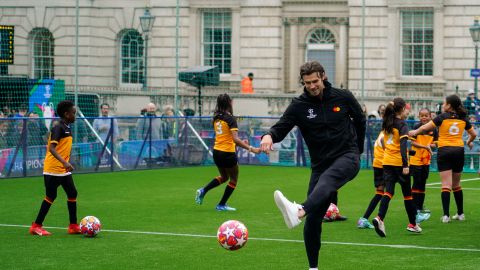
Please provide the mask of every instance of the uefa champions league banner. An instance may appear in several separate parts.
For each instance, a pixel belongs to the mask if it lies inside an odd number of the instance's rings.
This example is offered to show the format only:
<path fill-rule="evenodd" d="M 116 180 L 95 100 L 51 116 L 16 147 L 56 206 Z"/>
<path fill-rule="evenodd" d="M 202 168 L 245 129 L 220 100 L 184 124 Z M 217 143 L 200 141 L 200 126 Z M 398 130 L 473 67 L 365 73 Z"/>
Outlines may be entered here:
<path fill-rule="evenodd" d="M 15 153 L 16 148 L 9 148 L 0 150 L 0 172 L 3 177 L 7 176 L 9 168 L 12 166 L 11 173 L 10 171 L 10 176 L 20 176 L 23 171 L 23 154 L 21 148 L 18 152 L 16 157 L 14 161 L 13 160 Z M 42 173 L 43 169 L 43 164 L 45 155 L 46 147 L 44 146 L 28 146 L 27 149 L 26 168 L 28 175 L 38 175 Z M 13 167 L 12 162 L 14 162 Z"/>
<path fill-rule="evenodd" d="M 29 94 L 29 112 L 35 113 L 41 117 L 45 117 L 45 124 L 48 130 L 50 127 L 52 120 L 47 118 L 55 117 L 55 109 L 57 105 L 60 101 L 65 99 L 64 82 L 63 80 L 43 79 L 39 80 L 31 80 L 32 87 Z"/>

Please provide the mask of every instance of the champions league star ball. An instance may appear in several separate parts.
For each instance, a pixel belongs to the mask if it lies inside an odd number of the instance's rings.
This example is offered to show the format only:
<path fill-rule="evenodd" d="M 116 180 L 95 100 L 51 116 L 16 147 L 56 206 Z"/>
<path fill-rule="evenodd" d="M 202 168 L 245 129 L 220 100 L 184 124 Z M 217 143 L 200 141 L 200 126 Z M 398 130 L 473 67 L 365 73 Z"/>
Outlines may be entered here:
<path fill-rule="evenodd" d="M 234 220 L 230 220 L 223 223 L 219 228 L 217 232 L 217 239 L 220 245 L 224 248 L 232 251 L 237 250 L 243 247 L 246 243 L 248 239 L 248 231 L 245 225 L 238 221 Z"/>
<path fill-rule="evenodd" d="M 82 234 L 87 237 L 94 237 L 100 232 L 101 228 L 101 224 L 99 219 L 93 216 L 85 216 L 80 222 L 80 229 Z"/>
<path fill-rule="evenodd" d="M 335 219 L 339 213 L 339 209 L 338 208 L 335 204 L 331 203 L 325 215 L 325 218 L 327 218 L 331 220 L 335 220 Z"/>

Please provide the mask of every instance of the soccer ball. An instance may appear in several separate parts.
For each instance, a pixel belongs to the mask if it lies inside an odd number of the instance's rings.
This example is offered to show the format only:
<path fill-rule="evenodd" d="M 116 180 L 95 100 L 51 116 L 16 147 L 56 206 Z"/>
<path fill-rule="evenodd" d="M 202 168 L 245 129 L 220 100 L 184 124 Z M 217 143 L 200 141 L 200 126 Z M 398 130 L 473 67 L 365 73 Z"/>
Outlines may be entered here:
<path fill-rule="evenodd" d="M 339 210 L 337 206 L 335 204 L 331 203 L 325 215 L 325 218 L 331 220 L 335 220 L 338 214 L 339 214 Z"/>
<path fill-rule="evenodd" d="M 80 227 L 81 233 L 87 237 L 94 237 L 100 232 L 101 228 L 101 224 L 99 219 L 94 216 L 85 216 L 80 222 Z"/>
<path fill-rule="evenodd" d="M 224 248 L 232 251 L 237 250 L 243 247 L 246 243 L 248 239 L 248 230 L 244 224 L 236 220 L 230 220 L 223 223 L 219 228 L 217 232 L 217 239 L 220 245 Z"/>

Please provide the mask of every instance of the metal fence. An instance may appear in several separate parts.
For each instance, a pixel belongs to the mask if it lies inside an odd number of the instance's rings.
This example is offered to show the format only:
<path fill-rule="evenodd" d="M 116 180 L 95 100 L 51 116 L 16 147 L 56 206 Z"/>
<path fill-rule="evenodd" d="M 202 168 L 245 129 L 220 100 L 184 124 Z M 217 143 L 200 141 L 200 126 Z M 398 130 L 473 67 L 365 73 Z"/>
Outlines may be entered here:
<path fill-rule="evenodd" d="M 214 134 L 210 117 L 149 117 L 125 117 L 79 118 L 72 125 L 72 129 L 77 131 L 74 137 L 70 160 L 77 172 L 84 173 L 114 171 L 148 169 L 168 167 L 210 165 L 214 163 L 210 154 L 214 143 Z M 52 125 L 58 119 L 50 118 L 12 118 L 0 118 L 0 172 L 2 177 L 21 177 L 41 175 L 46 149 L 47 136 Z M 240 164 L 291 166 L 310 166 L 310 160 L 308 150 L 299 131 L 295 127 L 283 141 L 274 145 L 275 150 L 268 155 L 264 154 L 257 155 L 240 148 L 236 149 Z M 239 137 L 254 146 L 259 146 L 262 136 L 278 119 L 277 117 L 238 117 Z M 373 160 L 373 144 L 381 128 L 381 121 L 368 120 L 364 152 L 361 158 L 361 168 L 370 168 Z M 465 148 L 465 171 L 478 171 L 480 164 L 480 143 L 477 139 L 473 150 Z M 431 170 L 436 171 L 436 152 L 432 157 Z M 411 129 L 415 121 L 407 121 Z"/>

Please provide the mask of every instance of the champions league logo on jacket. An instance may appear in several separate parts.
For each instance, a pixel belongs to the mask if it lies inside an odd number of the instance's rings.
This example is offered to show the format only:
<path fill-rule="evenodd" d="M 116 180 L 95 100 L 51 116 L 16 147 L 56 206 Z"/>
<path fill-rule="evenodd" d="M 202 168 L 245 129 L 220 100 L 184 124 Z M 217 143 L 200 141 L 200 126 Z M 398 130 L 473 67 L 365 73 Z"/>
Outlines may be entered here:
<path fill-rule="evenodd" d="M 312 109 L 308 109 L 309 116 L 308 114 L 307 118 L 312 119 L 316 117 L 317 115 L 312 113 L 315 111 Z"/>

